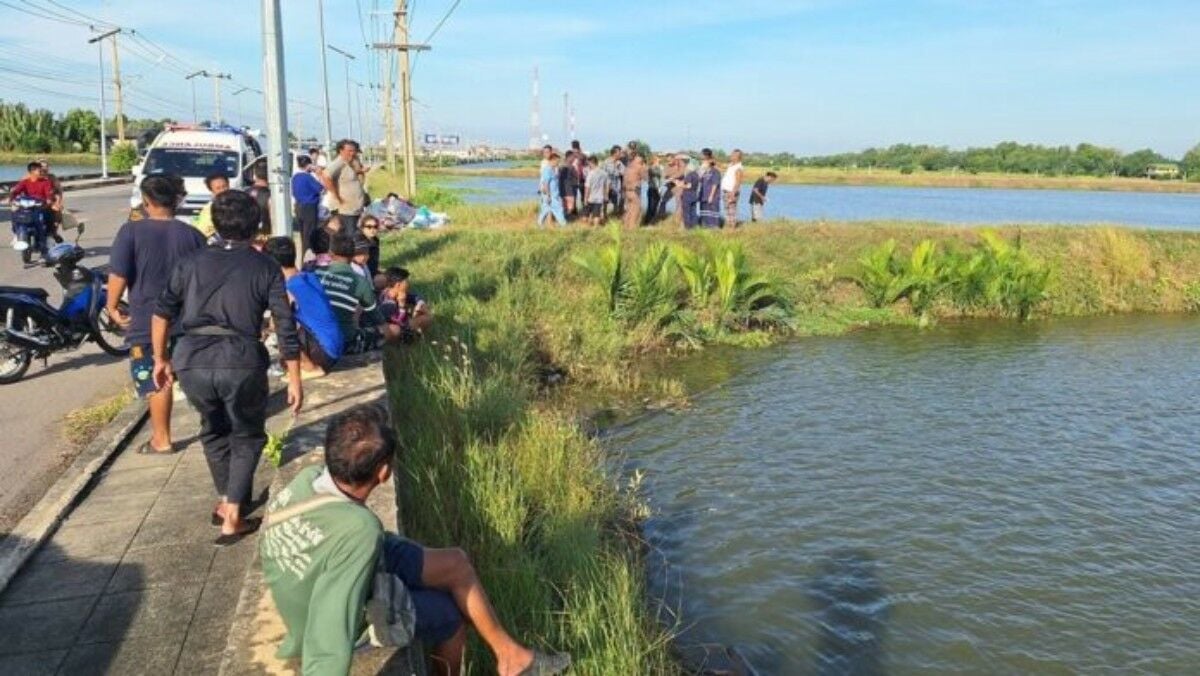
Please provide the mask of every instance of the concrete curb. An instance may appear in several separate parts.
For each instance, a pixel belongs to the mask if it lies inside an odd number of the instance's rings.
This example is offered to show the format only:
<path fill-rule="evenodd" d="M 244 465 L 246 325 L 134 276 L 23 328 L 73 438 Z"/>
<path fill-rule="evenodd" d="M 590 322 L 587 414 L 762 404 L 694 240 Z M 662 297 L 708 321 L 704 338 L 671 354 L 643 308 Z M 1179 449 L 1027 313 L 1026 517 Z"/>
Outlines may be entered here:
<path fill-rule="evenodd" d="M 96 475 L 114 455 L 121 451 L 138 431 L 149 415 L 144 401 L 135 399 L 98 433 L 64 473 L 49 489 L 28 514 L 24 516 L 4 540 L 0 540 L 0 593 L 4 590 L 25 563 L 57 527 L 74 505 L 77 499 L 88 487 Z"/>

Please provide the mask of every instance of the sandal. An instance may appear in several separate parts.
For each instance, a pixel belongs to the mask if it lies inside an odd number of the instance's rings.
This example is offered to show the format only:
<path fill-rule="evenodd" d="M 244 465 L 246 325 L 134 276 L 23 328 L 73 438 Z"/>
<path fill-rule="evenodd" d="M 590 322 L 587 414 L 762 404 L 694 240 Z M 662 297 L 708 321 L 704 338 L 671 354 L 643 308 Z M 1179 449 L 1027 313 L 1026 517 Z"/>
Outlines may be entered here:
<path fill-rule="evenodd" d="M 534 650 L 532 663 L 520 672 L 519 676 L 554 676 L 563 672 L 570 667 L 572 661 L 570 655 L 565 653 L 547 654 Z"/>
<path fill-rule="evenodd" d="M 179 452 L 181 449 L 177 448 L 173 443 L 171 447 L 165 450 L 154 449 L 150 441 L 147 441 L 140 446 L 139 446 L 136 452 L 143 455 L 171 455 Z"/>
<path fill-rule="evenodd" d="M 237 532 L 230 534 L 221 534 L 214 540 L 214 544 L 219 547 L 226 547 L 237 543 L 247 536 L 256 532 L 261 525 L 261 519 L 257 518 L 251 518 L 242 520 L 242 526 Z"/>

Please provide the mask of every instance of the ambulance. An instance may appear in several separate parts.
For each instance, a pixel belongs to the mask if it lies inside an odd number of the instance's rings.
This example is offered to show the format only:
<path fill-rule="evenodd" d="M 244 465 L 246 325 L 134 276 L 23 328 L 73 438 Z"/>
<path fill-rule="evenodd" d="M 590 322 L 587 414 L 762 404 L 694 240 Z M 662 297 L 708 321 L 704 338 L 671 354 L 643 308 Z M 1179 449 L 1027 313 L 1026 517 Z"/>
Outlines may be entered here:
<path fill-rule="evenodd" d="M 146 153 L 132 171 L 135 178 L 130 203 L 134 213 L 141 211 L 140 183 L 146 176 L 163 175 L 176 175 L 183 178 L 187 195 L 177 211 L 177 217 L 188 218 L 195 216 L 213 198 L 205 185 L 205 178 L 217 174 L 228 177 L 231 189 L 245 189 L 253 183 L 252 168 L 256 161 L 264 157 L 263 146 L 257 134 L 251 130 L 229 126 L 166 125 L 150 145 Z"/>

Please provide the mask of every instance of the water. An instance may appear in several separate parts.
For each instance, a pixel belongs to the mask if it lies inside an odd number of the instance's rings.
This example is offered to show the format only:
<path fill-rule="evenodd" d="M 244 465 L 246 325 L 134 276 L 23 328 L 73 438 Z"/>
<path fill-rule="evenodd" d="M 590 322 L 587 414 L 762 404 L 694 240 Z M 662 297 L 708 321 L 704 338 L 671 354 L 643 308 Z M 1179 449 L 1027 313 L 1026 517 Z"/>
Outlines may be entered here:
<path fill-rule="evenodd" d="M 101 171 L 98 165 L 87 166 L 82 165 L 58 164 L 51 162 L 51 169 L 57 175 L 62 176 L 80 174 L 97 174 Z M 27 175 L 27 163 L 15 165 L 11 164 L 0 164 L 0 181 L 11 181 L 20 179 Z"/>
<path fill-rule="evenodd" d="M 903 220 L 969 224 L 994 223 L 1098 224 L 1105 223 L 1179 230 L 1200 230 L 1200 194 L 1137 193 L 1123 192 L 941 188 L 908 188 L 861 186 L 819 186 L 775 185 L 769 190 L 768 216 L 805 220 L 861 221 L 866 220 Z M 537 183 L 531 179 L 488 177 L 455 178 L 454 185 L 474 189 L 467 201 L 488 204 L 504 204 L 536 199 Z M 748 189 L 743 196 L 742 218 L 748 219 Z"/>
<path fill-rule="evenodd" d="M 1195 673 L 1200 661 L 1200 503 L 1200 353 L 1195 349 L 1200 319 L 1135 317 L 1033 324 L 990 323 L 864 332 L 841 338 L 803 340 L 783 348 L 736 355 L 736 377 L 696 398 L 692 411 L 650 417 L 616 432 L 609 442 L 646 473 L 645 488 L 656 515 L 646 523 L 645 534 L 661 556 L 652 557 L 653 589 L 682 611 L 684 640 L 732 643 L 763 673 Z"/>

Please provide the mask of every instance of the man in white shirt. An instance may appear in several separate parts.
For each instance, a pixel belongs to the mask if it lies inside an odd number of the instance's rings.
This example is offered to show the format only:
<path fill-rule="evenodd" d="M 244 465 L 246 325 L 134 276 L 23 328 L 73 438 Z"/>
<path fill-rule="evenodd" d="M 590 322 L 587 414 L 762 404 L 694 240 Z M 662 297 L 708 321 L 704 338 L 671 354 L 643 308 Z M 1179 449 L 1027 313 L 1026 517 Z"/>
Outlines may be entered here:
<path fill-rule="evenodd" d="M 744 168 L 742 162 L 742 151 L 735 149 L 730 156 L 730 164 L 726 169 L 721 182 L 721 188 L 724 200 L 726 224 L 730 227 L 738 227 L 738 202 L 740 195 L 740 190 L 744 175 Z"/>

